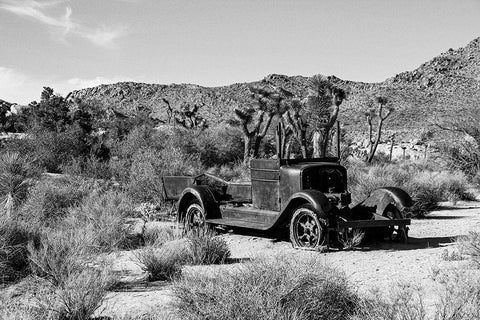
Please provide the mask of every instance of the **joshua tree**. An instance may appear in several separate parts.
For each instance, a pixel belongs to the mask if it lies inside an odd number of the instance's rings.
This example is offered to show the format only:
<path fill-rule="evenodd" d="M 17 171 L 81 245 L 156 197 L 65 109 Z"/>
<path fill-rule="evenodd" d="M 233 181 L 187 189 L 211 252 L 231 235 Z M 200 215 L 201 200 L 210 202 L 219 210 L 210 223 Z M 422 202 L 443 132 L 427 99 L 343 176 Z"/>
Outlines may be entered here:
<path fill-rule="evenodd" d="M 346 97 L 346 94 L 344 90 L 332 84 L 330 76 L 327 78 L 318 74 L 310 79 L 310 91 L 306 103 L 308 115 L 313 125 L 313 139 L 312 139 L 314 151 L 313 157 L 322 157 L 326 156 L 329 143 L 331 130 L 337 119 L 341 104 Z"/>
<path fill-rule="evenodd" d="M 284 118 L 290 130 L 290 136 L 292 135 L 299 144 L 301 153 L 303 158 L 307 158 L 307 145 L 306 138 L 307 122 L 301 114 L 302 109 L 303 105 L 299 99 L 292 99 L 289 110 L 284 113 Z M 288 157 L 290 149 L 290 142 L 291 140 L 289 136 L 285 148 L 286 156 Z"/>
<path fill-rule="evenodd" d="M 260 148 L 261 141 L 265 136 L 271 124 L 272 120 L 275 116 L 280 116 L 285 113 L 288 107 L 288 99 L 293 95 L 288 91 L 269 85 L 264 86 L 257 86 L 249 87 L 256 104 L 243 109 L 237 108 L 234 112 L 241 122 L 242 129 L 244 136 L 244 163 L 247 163 L 250 158 L 258 157 Z"/>
<path fill-rule="evenodd" d="M 374 107 L 370 108 L 365 114 L 367 120 L 369 137 L 369 153 L 367 157 L 367 162 L 370 163 L 373 159 L 377 148 L 381 138 L 382 128 L 384 122 L 391 114 L 395 110 L 391 107 L 385 106 L 388 102 L 387 98 L 380 96 L 375 99 L 378 105 L 378 110 Z M 375 137 L 373 134 L 373 121 L 375 118 L 377 121 L 377 127 Z"/>
<path fill-rule="evenodd" d="M 179 111 L 172 108 L 170 103 L 166 98 L 162 98 L 163 102 L 167 105 L 167 123 L 171 124 L 173 119 L 173 125 L 178 124 L 188 129 L 200 129 L 202 130 L 208 128 L 207 120 L 197 114 L 200 108 L 204 106 L 204 103 L 191 105 L 186 103 L 183 104 Z"/>

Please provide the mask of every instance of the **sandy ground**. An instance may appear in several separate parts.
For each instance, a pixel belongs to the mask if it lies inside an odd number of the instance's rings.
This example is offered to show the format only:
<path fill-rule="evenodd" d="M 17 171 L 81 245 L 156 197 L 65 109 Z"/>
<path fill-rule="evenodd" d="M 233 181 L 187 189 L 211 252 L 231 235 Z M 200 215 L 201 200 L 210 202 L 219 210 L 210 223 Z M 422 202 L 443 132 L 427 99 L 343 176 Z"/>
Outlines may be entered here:
<path fill-rule="evenodd" d="M 467 234 L 469 230 L 480 230 L 480 202 L 462 202 L 454 205 L 450 203 L 443 203 L 439 210 L 433 212 L 425 219 L 413 220 L 409 232 L 410 239 L 408 244 L 386 242 L 359 248 L 353 251 L 338 251 L 323 253 L 294 250 L 289 242 L 250 234 L 227 233 L 222 235 L 230 246 L 233 259 L 243 260 L 259 255 L 274 255 L 279 253 L 296 255 L 300 259 L 306 255 L 316 255 L 324 259 L 325 264 L 343 270 L 352 283 L 361 291 L 368 291 L 374 288 L 386 291 L 397 283 L 415 284 L 425 289 L 425 300 L 427 305 L 434 303 L 430 294 L 435 284 L 432 276 L 439 270 L 446 270 L 454 268 L 460 263 L 468 262 L 446 261 L 442 259 L 442 252 L 454 249 L 453 238 Z M 173 310 L 172 303 L 174 299 L 169 283 L 146 284 L 144 272 L 135 264 L 132 252 L 120 252 L 115 255 L 114 267 L 126 284 L 124 288 L 111 293 L 101 313 L 117 318 L 129 314 L 142 314 L 154 309 L 168 312 Z M 231 268 L 236 264 L 230 264 L 225 266 L 185 267 L 184 272 L 205 272 L 205 268 L 214 273 L 221 268 Z"/>

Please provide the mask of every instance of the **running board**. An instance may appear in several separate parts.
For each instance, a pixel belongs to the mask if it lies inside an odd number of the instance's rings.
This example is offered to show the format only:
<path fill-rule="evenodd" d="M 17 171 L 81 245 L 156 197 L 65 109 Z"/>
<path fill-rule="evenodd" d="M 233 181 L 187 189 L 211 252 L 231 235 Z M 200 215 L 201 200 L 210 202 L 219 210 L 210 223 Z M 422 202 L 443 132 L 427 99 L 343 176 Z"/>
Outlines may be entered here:
<path fill-rule="evenodd" d="M 205 222 L 209 224 L 218 225 L 222 225 L 234 227 L 244 228 L 265 231 L 271 228 L 272 226 L 271 224 L 254 221 L 235 219 L 227 218 L 229 219 L 221 218 L 219 219 L 207 219 Z"/>

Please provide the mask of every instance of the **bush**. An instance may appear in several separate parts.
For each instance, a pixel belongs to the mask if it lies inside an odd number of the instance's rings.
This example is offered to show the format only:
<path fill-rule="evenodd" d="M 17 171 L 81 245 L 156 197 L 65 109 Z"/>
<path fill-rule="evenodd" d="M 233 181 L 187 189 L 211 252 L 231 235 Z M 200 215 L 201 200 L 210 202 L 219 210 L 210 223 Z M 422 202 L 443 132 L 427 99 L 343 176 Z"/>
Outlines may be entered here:
<path fill-rule="evenodd" d="M 39 300 L 39 296 L 43 300 L 47 300 L 51 295 L 51 291 L 48 284 L 42 279 L 31 277 L 20 283 L 15 286 L 15 294 L 12 294 L 12 290 L 0 290 L 0 320 L 25 320 L 48 319 L 54 319 L 58 316 L 55 311 L 48 308 L 46 304 Z"/>
<path fill-rule="evenodd" d="M 475 264 L 480 268 L 480 231 L 470 231 L 468 235 L 457 238 L 456 241 L 462 253 L 464 253 L 470 256 Z"/>
<path fill-rule="evenodd" d="M 0 154 L 0 196 L 4 205 L 3 209 L 9 217 L 15 208 L 25 200 L 27 196 L 28 188 L 32 182 L 32 178 L 38 177 L 38 171 L 31 163 L 31 159 L 23 156 L 16 152 L 7 152 Z"/>
<path fill-rule="evenodd" d="M 2 218 L 0 221 L 0 284 L 16 280 L 26 275 L 30 272 L 30 263 L 29 265 L 27 246 L 29 242 L 33 246 L 38 245 L 39 241 L 39 236 L 38 232 L 31 230 L 24 224 L 18 221 L 6 218 Z"/>
<path fill-rule="evenodd" d="M 179 230 L 173 229 L 168 226 L 164 226 L 152 223 L 147 223 L 144 233 L 144 237 L 145 245 L 146 246 L 160 247 L 166 243 L 180 238 Z"/>
<path fill-rule="evenodd" d="M 59 302 L 56 308 L 59 315 L 59 319 L 64 319 L 79 320 L 90 319 L 94 313 L 102 304 L 106 297 L 108 288 L 112 286 L 113 280 L 109 271 L 102 269 L 98 269 L 86 267 L 78 272 L 69 275 L 64 283 L 59 286 L 56 291 L 56 295 Z"/>
<path fill-rule="evenodd" d="M 60 319 L 89 319 L 102 303 L 107 293 L 107 289 L 113 285 L 114 281 L 109 270 L 96 254 L 96 248 L 92 248 L 92 241 L 88 233 L 83 232 L 80 225 L 78 229 L 63 226 L 57 230 L 51 229 L 44 233 L 41 239 L 41 245 L 37 247 L 30 245 L 28 247 L 30 261 L 35 274 L 47 280 L 50 284 L 50 295 L 44 297 L 45 308 L 56 311 Z"/>
<path fill-rule="evenodd" d="M 70 275 L 78 273 L 84 268 L 84 264 L 93 261 L 94 257 L 92 254 L 89 237 L 76 229 L 64 228 L 59 230 L 50 230 L 42 235 L 41 240 L 41 244 L 37 247 L 30 244 L 28 247 L 29 259 L 31 263 L 32 270 L 35 274 L 44 278 L 51 282 L 55 286 L 62 285 L 68 281 Z"/>
<path fill-rule="evenodd" d="M 74 176 L 80 176 L 88 178 L 100 179 L 107 180 L 112 178 L 113 174 L 110 165 L 109 161 L 102 161 L 91 154 L 90 156 L 86 157 L 82 157 L 72 158 L 70 161 L 65 163 L 60 166 L 61 170 L 64 174 L 68 174 Z"/>
<path fill-rule="evenodd" d="M 421 290 L 417 287 L 405 284 L 398 284 L 389 291 L 391 292 L 383 293 L 378 291 L 374 291 L 362 300 L 360 306 L 354 319 L 363 320 L 402 320 L 406 319 L 419 320 L 426 319 L 426 311 Z"/>
<path fill-rule="evenodd" d="M 57 173 L 61 172 L 61 166 L 69 161 L 73 158 L 88 154 L 88 147 L 85 141 L 85 134 L 82 129 L 77 126 L 72 126 L 61 132 L 43 130 L 45 129 L 36 129 L 29 133 L 28 143 L 30 143 L 31 157 L 37 160 L 40 166 L 48 172 L 52 172 Z"/>
<path fill-rule="evenodd" d="M 345 276 L 332 269 L 327 267 L 314 258 L 300 259 L 284 256 L 277 256 L 271 259 L 259 259 L 237 266 L 230 271 L 226 270 L 209 277 L 204 275 L 187 274 L 174 283 L 174 292 L 178 299 L 178 307 L 182 319 L 278 319 L 347 319 L 355 312 L 358 296 L 345 279 Z M 288 302 L 289 298 L 294 299 L 294 303 Z"/>
<path fill-rule="evenodd" d="M 93 189 L 93 182 L 76 178 L 74 179 L 69 177 L 51 178 L 45 177 L 34 185 L 29 192 L 28 198 L 23 206 L 19 209 L 19 213 L 25 219 L 39 225 L 50 225 L 60 220 L 66 216 L 69 208 L 78 205 Z"/>
<path fill-rule="evenodd" d="M 230 257 L 231 253 L 227 243 L 224 239 L 215 235 L 215 232 L 207 228 L 200 228 L 196 229 L 193 229 L 187 236 L 191 253 L 191 263 L 195 265 L 214 264 L 220 264 L 225 262 Z"/>
<path fill-rule="evenodd" d="M 435 304 L 435 319 L 458 320 L 480 319 L 480 279 L 479 277 L 466 270 L 459 269 L 457 270 L 450 270 L 447 272 L 443 272 L 436 280 L 441 286 Z"/>
<path fill-rule="evenodd" d="M 177 278 L 181 275 L 182 267 L 184 263 L 184 257 L 177 252 L 172 250 L 160 248 L 161 249 L 156 249 L 149 247 L 136 252 L 135 257 L 143 271 L 147 272 L 149 281 L 165 280 L 170 281 Z"/>
<path fill-rule="evenodd" d="M 132 165 L 130 169 L 130 176 L 127 188 L 129 192 L 135 200 L 144 201 L 152 201 L 157 202 L 163 195 L 162 182 L 161 177 L 167 175 L 193 175 L 201 170 L 197 159 L 183 152 L 179 149 L 174 147 L 167 147 L 159 152 L 152 149 L 144 149 L 140 150 L 134 155 Z"/>
<path fill-rule="evenodd" d="M 87 237 L 92 250 L 99 252 L 109 251 L 118 248 L 125 248 L 130 246 L 129 234 L 129 230 L 125 225 L 125 218 L 133 214 L 133 208 L 132 203 L 128 196 L 122 192 L 112 191 L 100 192 L 102 193 L 93 192 L 82 201 L 78 206 L 70 208 L 68 215 L 64 222 L 65 228 L 70 228 L 78 230 Z"/>
<path fill-rule="evenodd" d="M 302 275 L 298 280 L 297 284 L 288 292 L 284 295 L 279 302 L 286 314 L 296 315 L 302 319 L 313 320 L 321 318 L 334 320 L 349 319 L 353 311 L 357 307 L 359 298 L 355 292 L 351 290 L 345 290 L 348 286 L 347 279 L 339 277 L 331 279 L 329 274 L 317 275 Z"/>

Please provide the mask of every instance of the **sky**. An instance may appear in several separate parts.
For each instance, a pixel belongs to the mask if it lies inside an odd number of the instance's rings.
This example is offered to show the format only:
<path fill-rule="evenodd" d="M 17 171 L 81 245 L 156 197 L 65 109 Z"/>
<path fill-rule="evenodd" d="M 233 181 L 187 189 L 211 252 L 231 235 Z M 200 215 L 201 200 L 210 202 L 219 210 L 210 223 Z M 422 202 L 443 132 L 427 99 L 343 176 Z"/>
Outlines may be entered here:
<path fill-rule="evenodd" d="M 348 80 L 368 82 L 380 82 L 401 72 L 415 69 L 422 63 L 447 50 L 464 46 L 480 35 L 480 0 L 228 0 L 0 0 L 0 99 L 23 104 L 39 99 L 43 86 L 51 87 L 60 94 L 65 95 L 72 90 L 122 81 L 168 84 L 173 83 L 193 83 L 205 86 L 218 86 L 259 80 L 271 73 L 310 76 L 316 74 L 333 75 Z"/>

